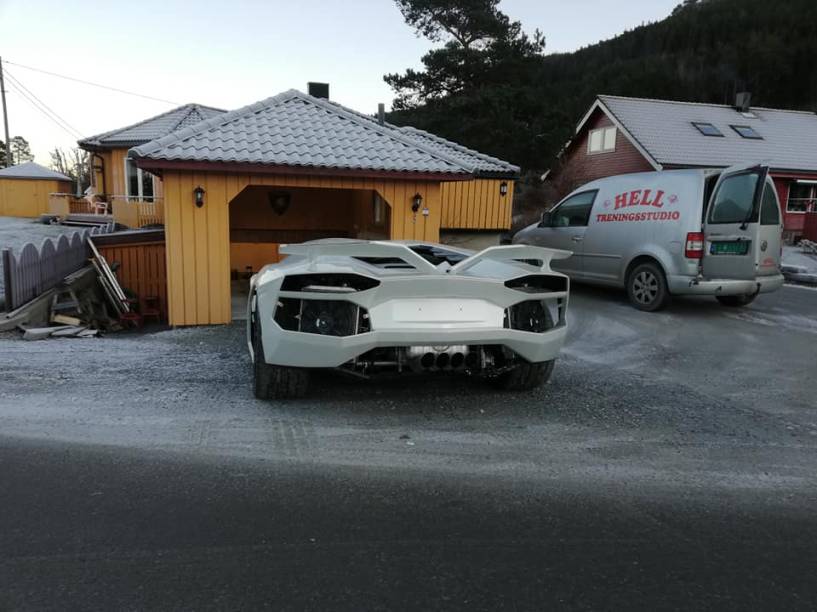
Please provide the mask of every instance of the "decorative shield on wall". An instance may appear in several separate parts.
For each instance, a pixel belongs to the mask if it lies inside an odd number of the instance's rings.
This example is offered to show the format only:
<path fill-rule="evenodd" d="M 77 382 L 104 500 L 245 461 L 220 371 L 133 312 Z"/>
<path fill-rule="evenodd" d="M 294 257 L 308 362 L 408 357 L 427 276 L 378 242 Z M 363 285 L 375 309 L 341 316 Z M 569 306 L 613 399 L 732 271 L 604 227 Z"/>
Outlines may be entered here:
<path fill-rule="evenodd" d="M 269 192 L 268 195 L 270 205 L 274 212 L 279 215 L 283 215 L 288 209 L 290 205 L 291 197 L 290 193 L 286 192 Z"/>

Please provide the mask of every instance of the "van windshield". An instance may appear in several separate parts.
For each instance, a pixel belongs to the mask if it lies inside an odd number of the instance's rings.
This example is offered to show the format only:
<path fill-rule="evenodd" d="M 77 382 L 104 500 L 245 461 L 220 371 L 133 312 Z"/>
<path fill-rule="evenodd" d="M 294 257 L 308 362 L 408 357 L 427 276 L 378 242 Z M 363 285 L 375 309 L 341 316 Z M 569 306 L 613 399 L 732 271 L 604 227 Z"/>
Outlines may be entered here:
<path fill-rule="evenodd" d="M 759 176 L 757 172 L 751 172 L 730 176 L 724 179 L 718 187 L 715 195 L 715 199 L 710 208 L 709 223 L 717 224 L 740 223 L 747 221 L 756 221 L 751 217 L 755 191 Z"/>

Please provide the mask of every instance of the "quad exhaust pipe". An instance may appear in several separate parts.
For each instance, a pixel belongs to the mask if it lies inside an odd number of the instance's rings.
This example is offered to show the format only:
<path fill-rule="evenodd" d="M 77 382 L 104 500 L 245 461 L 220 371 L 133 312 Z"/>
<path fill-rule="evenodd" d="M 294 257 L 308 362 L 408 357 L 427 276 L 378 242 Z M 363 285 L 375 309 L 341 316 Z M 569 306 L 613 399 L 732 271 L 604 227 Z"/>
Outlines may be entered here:
<path fill-rule="evenodd" d="M 460 370 L 466 368 L 474 368 L 480 364 L 479 354 L 469 350 L 469 346 L 448 346 L 434 347 L 430 346 L 410 347 L 406 349 L 408 363 L 414 371 L 449 370 Z"/>

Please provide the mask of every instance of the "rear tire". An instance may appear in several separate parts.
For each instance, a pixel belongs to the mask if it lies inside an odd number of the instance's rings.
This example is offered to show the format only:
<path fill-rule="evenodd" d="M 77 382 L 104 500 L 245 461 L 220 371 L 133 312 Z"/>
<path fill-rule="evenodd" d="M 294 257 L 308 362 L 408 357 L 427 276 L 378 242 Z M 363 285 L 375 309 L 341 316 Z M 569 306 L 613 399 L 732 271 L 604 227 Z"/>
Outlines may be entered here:
<path fill-rule="evenodd" d="M 643 311 L 652 312 L 660 310 L 666 307 L 670 300 L 670 296 L 664 272 L 658 264 L 650 262 L 646 262 L 635 266 L 628 275 L 626 288 L 630 303 L 636 308 Z"/>
<path fill-rule="evenodd" d="M 716 296 L 716 299 L 723 305 L 729 307 L 743 307 L 748 305 L 754 301 L 756 297 L 756 294 L 744 294 L 740 295 Z"/>
<path fill-rule="evenodd" d="M 277 399 L 294 399 L 303 397 L 306 393 L 308 388 L 308 372 L 304 369 L 279 366 L 266 363 L 261 338 L 260 324 L 253 313 L 252 329 L 253 351 L 254 355 L 253 364 L 253 388 L 255 397 L 262 400 Z"/>
<path fill-rule="evenodd" d="M 554 368 L 555 360 L 551 360 L 546 362 L 532 363 L 524 363 L 517 366 L 511 370 L 491 379 L 493 385 L 503 390 L 510 391 L 527 391 L 532 390 L 546 383 L 550 378 Z"/>

